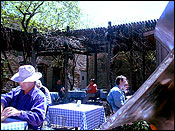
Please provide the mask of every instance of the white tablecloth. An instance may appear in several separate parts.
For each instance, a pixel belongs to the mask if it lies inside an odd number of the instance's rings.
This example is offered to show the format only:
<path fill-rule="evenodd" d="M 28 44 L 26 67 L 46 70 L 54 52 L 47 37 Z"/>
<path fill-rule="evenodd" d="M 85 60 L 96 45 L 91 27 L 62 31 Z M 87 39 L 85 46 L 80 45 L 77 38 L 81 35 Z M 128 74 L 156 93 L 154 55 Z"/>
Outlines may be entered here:
<path fill-rule="evenodd" d="M 1 122 L 1 130 L 27 130 L 28 129 L 28 125 L 26 121 L 24 121 L 12 118 L 8 118 L 4 121 L 6 122 Z"/>
<path fill-rule="evenodd" d="M 78 108 L 76 103 L 69 103 L 67 104 L 63 104 L 51 106 L 49 106 L 47 114 L 47 118 L 49 125 L 54 124 L 69 127 L 79 127 L 80 130 L 91 130 L 97 128 L 103 123 L 106 121 L 105 115 L 104 108 L 103 106 L 93 105 L 81 104 Z"/>

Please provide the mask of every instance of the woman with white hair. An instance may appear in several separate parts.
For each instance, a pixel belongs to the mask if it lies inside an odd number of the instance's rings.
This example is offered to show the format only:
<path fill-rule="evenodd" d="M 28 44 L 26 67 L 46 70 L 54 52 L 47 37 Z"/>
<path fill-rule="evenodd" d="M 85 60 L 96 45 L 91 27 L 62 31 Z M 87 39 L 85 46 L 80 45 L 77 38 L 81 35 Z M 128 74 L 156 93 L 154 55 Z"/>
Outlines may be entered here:
<path fill-rule="evenodd" d="M 35 84 L 36 84 L 36 88 L 37 87 L 45 94 L 47 101 L 47 105 L 50 105 L 52 103 L 50 93 L 48 89 L 44 86 L 42 84 L 40 80 L 37 80 Z"/>

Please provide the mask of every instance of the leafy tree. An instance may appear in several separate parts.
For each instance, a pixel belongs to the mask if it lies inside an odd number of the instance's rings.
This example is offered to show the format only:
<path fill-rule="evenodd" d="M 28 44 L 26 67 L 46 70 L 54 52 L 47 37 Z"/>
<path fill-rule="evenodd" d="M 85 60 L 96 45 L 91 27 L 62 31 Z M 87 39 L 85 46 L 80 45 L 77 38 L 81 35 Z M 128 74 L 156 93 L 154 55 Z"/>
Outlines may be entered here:
<path fill-rule="evenodd" d="M 38 28 L 38 31 L 43 32 L 55 31 L 56 30 L 64 29 L 68 26 L 72 29 L 76 29 L 81 25 L 80 20 L 81 14 L 82 16 L 81 11 L 78 5 L 78 1 L 1 1 L 1 24 L 8 27 L 11 27 L 22 30 L 26 32 L 32 32 L 33 28 L 36 27 Z"/>

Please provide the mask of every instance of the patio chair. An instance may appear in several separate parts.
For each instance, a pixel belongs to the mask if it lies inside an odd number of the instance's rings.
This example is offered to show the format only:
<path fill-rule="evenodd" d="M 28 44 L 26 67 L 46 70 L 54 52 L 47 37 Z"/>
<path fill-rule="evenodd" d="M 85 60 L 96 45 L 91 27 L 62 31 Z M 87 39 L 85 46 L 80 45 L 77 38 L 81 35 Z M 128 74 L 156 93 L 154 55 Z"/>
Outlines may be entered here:
<path fill-rule="evenodd" d="M 60 96 L 59 96 L 58 92 L 50 92 L 52 103 L 52 105 L 56 105 L 59 104 L 60 100 Z"/>
<path fill-rule="evenodd" d="M 95 97 L 89 97 L 88 101 L 89 100 L 93 100 L 95 103 L 99 97 L 100 99 L 100 89 L 97 89 L 97 93 L 96 93 Z"/>
<path fill-rule="evenodd" d="M 112 106 L 110 105 L 108 101 L 107 102 L 106 107 L 107 111 L 108 112 L 106 113 L 111 115 L 112 114 L 113 116 L 114 112 Z"/>
<path fill-rule="evenodd" d="M 39 130 L 42 130 L 45 120 L 46 122 L 46 117 L 48 110 L 49 105 L 47 105 L 45 116 L 44 120 L 40 127 L 39 126 Z"/>

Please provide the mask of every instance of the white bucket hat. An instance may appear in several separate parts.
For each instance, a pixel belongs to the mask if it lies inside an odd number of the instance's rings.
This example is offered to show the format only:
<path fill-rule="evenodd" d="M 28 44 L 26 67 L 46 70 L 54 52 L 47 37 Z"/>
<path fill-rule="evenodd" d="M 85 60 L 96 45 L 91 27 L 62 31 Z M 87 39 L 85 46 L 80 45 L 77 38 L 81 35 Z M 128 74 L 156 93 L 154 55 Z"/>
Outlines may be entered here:
<path fill-rule="evenodd" d="M 19 82 L 33 82 L 41 78 L 42 76 L 43 75 L 39 72 L 35 72 L 35 68 L 31 65 L 24 65 L 19 67 L 19 72 L 13 75 L 11 79 L 12 81 Z"/>

